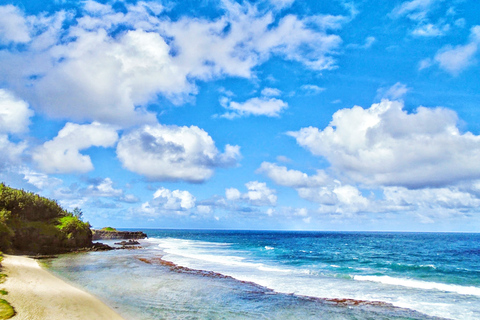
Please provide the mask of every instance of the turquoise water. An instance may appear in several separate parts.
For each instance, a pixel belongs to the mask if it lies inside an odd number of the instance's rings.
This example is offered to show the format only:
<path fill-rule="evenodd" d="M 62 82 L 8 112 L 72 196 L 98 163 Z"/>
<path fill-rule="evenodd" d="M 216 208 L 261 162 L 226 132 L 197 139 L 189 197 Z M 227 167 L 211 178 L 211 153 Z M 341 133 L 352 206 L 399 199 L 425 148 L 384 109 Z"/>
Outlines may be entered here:
<path fill-rule="evenodd" d="M 143 249 L 67 255 L 49 262 L 49 267 L 56 273 L 97 295 L 128 319 L 397 319 L 428 319 L 436 317 L 454 319 L 480 319 L 480 234 L 388 233 L 292 232 L 157 230 L 144 230 L 150 238 L 142 242 Z"/>

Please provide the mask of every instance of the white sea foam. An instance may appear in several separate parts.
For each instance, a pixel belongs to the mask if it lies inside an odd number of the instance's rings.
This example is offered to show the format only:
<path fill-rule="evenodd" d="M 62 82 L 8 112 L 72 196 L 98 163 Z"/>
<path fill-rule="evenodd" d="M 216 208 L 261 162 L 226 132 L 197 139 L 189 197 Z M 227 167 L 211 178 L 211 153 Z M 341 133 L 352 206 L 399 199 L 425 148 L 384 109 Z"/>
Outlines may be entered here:
<path fill-rule="evenodd" d="M 163 258 L 176 264 L 194 269 L 212 271 L 241 280 L 259 284 L 280 293 L 294 294 L 322 298 L 343 298 L 360 300 L 381 301 L 400 307 L 408 308 L 419 311 L 432 316 L 447 317 L 452 319 L 467 320 L 479 319 L 479 308 L 475 307 L 480 296 L 480 288 L 438 283 L 411 279 L 403 279 L 386 276 L 376 276 L 336 274 L 331 275 L 331 268 L 340 266 L 331 264 L 317 264 L 301 267 L 289 267 L 261 257 L 252 258 L 251 252 L 236 249 L 230 244 L 168 238 L 164 239 L 152 240 L 165 253 Z M 365 268 L 354 268 L 359 271 Z"/>
<path fill-rule="evenodd" d="M 235 250 L 226 250 L 218 251 L 217 248 L 222 247 L 227 247 L 230 245 L 225 243 L 218 244 L 218 243 L 173 239 L 163 239 L 158 245 L 163 251 L 169 255 L 168 258 L 173 258 L 173 262 L 181 265 L 186 264 L 190 267 L 205 270 L 217 269 L 211 271 L 222 272 L 221 266 L 225 266 L 227 271 L 234 271 L 258 270 L 272 272 L 276 272 L 287 273 L 292 271 L 290 269 L 280 268 L 263 264 L 257 262 L 249 261 L 244 257 L 235 254 Z"/>
<path fill-rule="evenodd" d="M 390 277 L 391 276 L 368 276 L 356 275 L 353 280 L 364 281 L 368 281 L 380 283 L 388 285 L 393 285 L 419 289 L 430 290 L 437 290 L 447 292 L 452 292 L 464 295 L 469 295 L 480 296 L 480 288 L 476 287 L 447 284 L 432 282 L 423 281 L 411 279 Z"/>

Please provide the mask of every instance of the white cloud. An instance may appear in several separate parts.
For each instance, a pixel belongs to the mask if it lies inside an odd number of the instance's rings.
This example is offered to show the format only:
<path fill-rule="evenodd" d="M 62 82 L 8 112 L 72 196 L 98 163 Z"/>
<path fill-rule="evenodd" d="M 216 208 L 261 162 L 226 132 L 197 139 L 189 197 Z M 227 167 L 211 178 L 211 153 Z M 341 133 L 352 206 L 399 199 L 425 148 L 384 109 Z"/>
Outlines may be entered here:
<path fill-rule="evenodd" d="M 343 185 L 338 181 L 331 178 L 322 170 L 318 170 L 316 175 L 310 176 L 300 171 L 288 169 L 286 167 L 277 165 L 272 163 L 264 162 L 257 171 L 257 173 L 262 173 L 268 176 L 272 181 L 278 185 L 294 188 L 300 197 L 309 201 L 317 203 L 323 206 L 331 206 L 329 210 L 334 211 L 339 210 L 351 212 L 357 212 L 366 210 L 369 204 L 369 202 L 356 187 L 349 185 Z"/>
<path fill-rule="evenodd" d="M 414 24 L 412 29 L 410 29 L 410 34 L 415 37 L 440 37 L 446 35 L 451 29 L 451 24 L 454 23 L 453 18 L 456 13 L 454 7 L 450 7 L 445 11 L 443 16 L 438 16 L 438 14 L 433 14 L 438 12 L 441 7 L 438 4 L 444 0 L 413 0 L 411 1 L 406 1 L 394 8 L 390 15 L 393 18 L 408 17 Z M 437 21 L 430 22 L 433 17 L 438 17 Z"/>
<path fill-rule="evenodd" d="M 455 20 L 454 24 L 456 24 L 454 25 L 460 28 L 464 28 L 466 24 L 466 20 L 463 18 L 458 18 L 460 19 Z"/>
<path fill-rule="evenodd" d="M 274 6 L 274 7 L 278 9 L 282 9 L 290 7 L 295 1 L 296 0 L 270 0 L 270 1 Z"/>
<path fill-rule="evenodd" d="M 209 214 L 213 212 L 213 210 L 211 206 L 201 205 L 197 205 L 197 212 L 201 214 Z M 218 220 L 218 217 L 216 217 L 216 220 Z"/>
<path fill-rule="evenodd" d="M 364 210 L 368 208 L 369 200 L 362 196 L 359 190 L 355 187 L 350 185 L 345 185 L 343 186 L 338 186 L 333 189 L 333 193 L 335 193 L 339 202 L 351 206 L 349 207 L 355 206 L 357 211 Z"/>
<path fill-rule="evenodd" d="M 419 107 L 415 112 L 410 114 L 403 110 L 403 103 L 385 100 L 366 109 L 356 106 L 350 109 L 343 109 L 336 112 L 329 126 L 322 130 L 312 127 L 304 128 L 297 132 L 287 133 L 296 138 L 297 142 L 315 155 L 326 157 L 333 169 L 344 173 L 355 181 L 372 185 L 401 186 L 409 188 L 419 188 L 450 185 L 463 181 L 480 178 L 480 168 L 476 164 L 480 154 L 480 137 L 469 132 L 461 133 L 456 126 L 457 116 L 452 110 L 441 108 L 431 108 Z"/>
<path fill-rule="evenodd" d="M 21 163 L 21 157 L 23 153 L 27 146 L 28 145 L 24 142 L 17 143 L 17 144 L 10 141 L 8 135 L 0 134 L 0 169 L 6 165 L 17 165 Z"/>
<path fill-rule="evenodd" d="M 311 95 L 315 95 L 320 93 L 326 90 L 325 89 L 325 88 L 320 87 L 316 85 L 313 85 L 309 84 L 307 85 L 302 85 L 301 88 L 304 92 Z"/>
<path fill-rule="evenodd" d="M 16 143 L 10 141 L 9 134 L 18 134 L 27 131 L 30 123 L 30 117 L 34 115 L 27 103 L 22 100 L 16 98 L 13 94 L 6 90 L 0 88 L 0 168 L 6 165 L 19 165 L 22 161 L 21 157 L 27 147 L 27 143 L 23 141 Z"/>
<path fill-rule="evenodd" d="M 443 188 L 428 188 L 416 190 L 411 190 L 401 187 L 388 187 L 383 190 L 386 201 L 391 203 L 401 208 L 413 210 L 438 209 L 451 209 L 474 208 L 478 207 L 480 204 L 480 199 L 470 193 L 462 191 L 455 187 Z"/>
<path fill-rule="evenodd" d="M 429 58 L 427 58 L 422 60 L 421 60 L 418 65 L 418 70 L 422 70 L 430 67 L 434 64 L 433 60 Z"/>
<path fill-rule="evenodd" d="M 441 25 L 435 25 L 431 23 L 427 23 L 419 26 L 411 32 L 414 36 L 425 37 L 437 37 L 445 35 L 450 29 L 450 25 L 449 24 Z"/>
<path fill-rule="evenodd" d="M 322 170 L 318 170 L 316 175 L 310 176 L 302 172 L 295 170 L 289 170 L 283 166 L 279 166 L 273 163 L 263 162 L 257 172 L 266 174 L 272 181 L 279 185 L 291 187 L 295 188 L 310 187 L 314 187 L 318 186 L 325 185 L 329 179 L 327 175 Z"/>
<path fill-rule="evenodd" d="M 157 125 L 153 126 L 147 125 L 123 135 L 117 146 L 117 155 L 125 168 L 129 170 L 145 176 L 150 179 L 158 181 L 173 180 L 182 180 L 190 182 L 203 182 L 212 176 L 215 168 L 234 166 L 240 157 L 240 147 L 227 145 L 224 153 L 220 153 L 216 147 L 212 138 L 203 130 L 195 126 L 185 127 Z"/>
<path fill-rule="evenodd" d="M 404 95 L 408 92 L 410 88 L 409 88 L 404 84 L 398 82 L 393 85 L 393 86 L 386 88 L 379 88 L 377 91 L 377 97 L 381 99 L 397 100 L 403 98 Z"/>
<path fill-rule="evenodd" d="M 24 43 L 30 41 L 30 37 L 27 22 L 24 16 L 20 10 L 16 7 L 12 5 L 7 5 L 5 6 L 0 6 L 0 42 L 8 43 L 11 42 Z"/>
<path fill-rule="evenodd" d="M 23 132 L 27 130 L 30 123 L 30 117 L 33 116 L 33 111 L 29 109 L 28 105 L 25 101 L 15 98 L 13 94 L 6 90 L 0 88 L 0 133 L 19 133 Z"/>
<path fill-rule="evenodd" d="M 132 194 L 125 194 L 125 195 L 120 197 L 119 200 L 120 201 L 128 203 L 137 203 L 139 200 L 139 198 Z"/>
<path fill-rule="evenodd" d="M 367 49 L 371 47 L 376 41 L 376 38 L 372 36 L 370 36 L 366 38 L 365 41 L 364 46 L 363 44 L 362 48 Z"/>
<path fill-rule="evenodd" d="M 260 98 L 252 98 L 242 103 L 231 101 L 227 102 L 223 100 L 222 105 L 223 107 L 230 111 L 220 116 L 229 119 L 251 115 L 258 116 L 279 117 L 281 112 L 288 107 L 287 103 L 279 99 L 275 98 L 262 97 Z"/>
<path fill-rule="evenodd" d="M 234 201 L 241 201 L 246 202 L 254 206 L 275 206 L 277 200 L 276 191 L 267 187 L 266 183 L 262 183 L 257 181 L 252 181 L 245 184 L 248 191 L 245 193 L 241 193 L 238 189 L 232 188 L 226 189 L 226 196 L 227 200 Z"/>
<path fill-rule="evenodd" d="M 278 162 L 287 163 L 291 163 L 292 161 L 291 159 L 285 156 L 281 155 L 279 156 L 277 156 L 276 159 Z"/>
<path fill-rule="evenodd" d="M 376 38 L 372 36 L 368 36 L 363 44 L 350 44 L 346 47 L 351 48 L 364 49 L 368 49 L 376 42 Z"/>
<path fill-rule="evenodd" d="M 33 158 L 44 172 L 49 173 L 62 173 L 79 172 L 83 173 L 93 170 L 93 166 L 89 156 L 81 154 L 79 151 L 87 149 L 93 146 L 104 147 L 112 147 L 118 139 L 118 136 L 115 129 L 110 126 L 95 122 L 87 125 L 82 125 L 71 123 L 67 123 L 54 139 L 46 142 L 41 146 L 36 148 L 33 152 Z"/>
<path fill-rule="evenodd" d="M 195 207 L 196 199 L 192 194 L 187 191 L 177 190 L 172 191 L 163 187 L 154 192 L 153 199 L 148 202 L 143 203 L 141 209 L 143 212 L 153 216 L 167 213 L 168 212 L 174 212 L 180 214 L 189 210 Z"/>
<path fill-rule="evenodd" d="M 119 197 L 123 195 L 123 190 L 119 189 L 114 189 L 113 186 L 113 181 L 109 178 L 107 176 L 107 178 L 96 181 L 96 183 L 89 185 L 83 193 L 86 195 L 96 197 Z"/>
<path fill-rule="evenodd" d="M 424 59 L 420 64 L 420 70 L 429 67 L 434 64 L 436 64 L 442 69 L 453 75 L 457 75 L 476 62 L 475 57 L 477 54 L 480 43 L 480 26 L 475 26 L 471 28 L 469 42 L 464 45 L 458 45 L 454 47 L 448 45 L 440 49 L 435 55 L 433 59 Z"/>
<path fill-rule="evenodd" d="M 155 121 L 155 116 L 147 111 L 146 106 L 159 95 L 163 95 L 175 103 L 190 101 L 197 92 L 195 82 L 201 79 L 206 81 L 225 76 L 253 77 L 253 69 L 274 55 L 299 62 L 312 69 L 319 70 L 336 68 L 334 56 L 341 43 L 341 38 L 330 30 L 339 29 L 348 19 L 342 16 L 319 16 L 300 18 L 294 15 L 280 16 L 280 11 L 269 11 L 247 3 L 241 4 L 229 1 L 221 2 L 226 13 L 213 21 L 201 18 L 181 17 L 174 21 L 162 14 L 163 6 L 139 1 L 136 5 L 126 5 L 126 12 L 118 12 L 110 6 L 91 1 L 85 1 L 80 17 L 62 11 L 54 14 L 23 17 L 19 9 L 10 5 L 1 7 L 5 12 L 0 24 L 4 28 L 3 36 L 16 41 L 29 41 L 29 32 L 33 36 L 21 53 L 6 50 L 0 66 L 0 80 L 4 81 L 20 96 L 24 97 L 30 104 L 51 116 L 76 121 L 96 121 L 124 126 Z M 65 20 L 70 20 L 65 30 Z M 291 1 L 280 1 L 285 5 Z"/>
<path fill-rule="evenodd" d="M 24 168 L 20 170 L 20 173 L 24 175 L 24 178 L 27 182 L 41 190 L 46 190 L 44 189 L 50 188 L 50 189 L 58 186 L 62 184 L 63 182 L 62 180 L 54 177 L 50 177 L 47 175 L 42 173 L 36 172 L 29 168 Z"/>
<path fill-rule="evenodd" d="M 271 88 L 267 87 L 268 88 L 264 88 L 261 92 L 261 95 L 264 96 L 272 97 L 275 96 L 280 96 L 282 92 L 280 90 L 275 88 Z"/>
<path fill-rule="evenodd" d="M 432 7 L 438 0 L 412 0 L 410 1 L 406 1 L 395 7 L 392 12 L 393 17 L 397 17 L 406 16 L 413 20 L 421 20 L 425 18 L 429 11 Z"/>
<path fill-rule="evenodd" d="M 320 204 L 324 206 L 331 206 L 333 209 L 330 210 L 335 211 L 334 205 L 335 206 L 339 204 L 339 200 L 336 195 L 333 191 L 333 185 L 323 187 L 307 187 L 297 188 L 298 195 L 302 198 L 312 202 Z M 354 209 L 353 211 L 358 211 Z"/>
<path fill-rule="evenodd" d="M 187 94 L 195 91 L 179 68 L 175 66 L 169 53 L 170 48 L 159 34 L 140 30 L 128 31 L 117 39 L 111 38 L 103 29 L 96 31 L 77 30 L 72 36 L 76 36 L 76 41 L 64 46 L 58 46 L 53 54 L 55 59 L 62 60 L 43 77 L 34 82 L 34 99 L 44 111 L 51 116 L 60 116 L 78 120 L 95 120 L 100 122 L 127 125 L 144 122 L 155 122 L 155 117 L 139 106 L 144 105 L 159 93 L 169 96 Z"/>
<path fill-rule="evenodd" d="M 240 199 L 242 195 L 240 191 L 238 189 L 234 188 L 227 188 L 225 192 L 226 196 L 226 199 L 231 201 L 235 201 Z"/>

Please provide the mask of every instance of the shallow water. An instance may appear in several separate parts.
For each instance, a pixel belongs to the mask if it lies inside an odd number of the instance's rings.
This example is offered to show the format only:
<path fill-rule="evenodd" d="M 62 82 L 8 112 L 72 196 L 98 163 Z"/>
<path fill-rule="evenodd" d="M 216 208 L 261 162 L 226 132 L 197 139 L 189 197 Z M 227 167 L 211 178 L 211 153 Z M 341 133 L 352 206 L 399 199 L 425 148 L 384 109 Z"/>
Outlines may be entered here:
<path fill-rule="evenodd" d="M 395 319 L 430 319 L 436 316 L 454 319 L 480 319 L 479 245 L 480 235 L 443 234 L 323 233 L 145 230 L 150 238 L 142 242 L 143 249 L 66 255 L 48 262 L 48 266 L 54 272 L 93 293 L 112 306 L 127 319 Z"/>

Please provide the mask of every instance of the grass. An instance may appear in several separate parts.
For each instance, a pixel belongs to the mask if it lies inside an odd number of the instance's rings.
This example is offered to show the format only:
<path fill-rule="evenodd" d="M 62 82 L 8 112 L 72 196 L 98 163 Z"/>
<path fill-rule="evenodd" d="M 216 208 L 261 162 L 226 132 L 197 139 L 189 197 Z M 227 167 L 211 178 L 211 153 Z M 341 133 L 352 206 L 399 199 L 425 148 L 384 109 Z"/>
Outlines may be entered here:
<path fill-rule="evenodd" d="M 115 228 L 109 227 L 105 227 L 101 229 L 101 231 L 116 232 L 117 230 Z"/>
<path fill-rule="evenodd" d="M 0 320 L 8 319 L 13 317 L 15 315 L 15 311 L 13 307 L 6 300 L 2 299 L 0 299 Z M 4 282 L 6 278 L 6 274 L 1 273 L 0 276 L 0 283 Z M 9 293 L 5 290 L 1 288 L 0 293 L 2 295 L 6 295 Z M 1 263 L 3 259 L 3 255 L 1 251 L 0 254 L 0 271 L 1 269 Z"/>
<path fill-rule="evenodd" d="M 11 318 L 15 315 L 15 311 L 11 305 L 5 300 L 4 299 L 0 299 L 0 320 L 8 319 Z"/>

